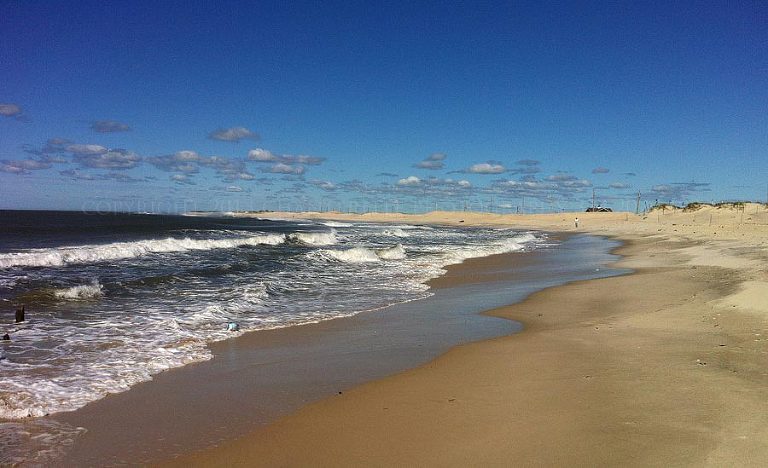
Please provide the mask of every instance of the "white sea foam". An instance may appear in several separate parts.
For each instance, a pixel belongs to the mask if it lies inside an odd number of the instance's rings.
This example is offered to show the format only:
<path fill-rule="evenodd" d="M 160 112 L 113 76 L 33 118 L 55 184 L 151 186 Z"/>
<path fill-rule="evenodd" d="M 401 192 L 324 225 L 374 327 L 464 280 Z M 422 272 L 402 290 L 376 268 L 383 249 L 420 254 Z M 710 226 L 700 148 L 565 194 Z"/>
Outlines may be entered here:
<path fill-rule="evenodd" d="M 254 236 L 234 238 L 213 239 L 172 238 L 126 242 L 121 242 L 99 245 L 86 245 L 74 247 L 64 247 L 48 249 L 35 249 L 23 252 L 8 253 L 0 254 L 0 268 L 8 268 L 18 266 L 62 266 L 70 264 L 84 264 L 133 258 L 155 253 L 165 253 L 233 248 L 248 245 L 276 245 L 284 242 L 285 238 L 284 234 L 264 234 Z"/>
<path fill-rule="evenodd" d="M 524 249 L 526 244 L 537 239 L 534 235 L 529 233 L 525 233 L 519 235 L 493 242 L 488 244 L 474 246 L 471 248 L 460 248 L 446 252 L 447 256 L 459 262 L 468 259 L 513 252 Z"/>
<path fill-rule="evenodd" d="M 52 466 L 63 456 L 74 443 L 78 437 L 87 432 L 85 428 L 73 426 L 48 419 L 30 421 L 0 423 L 0 447 L 4 447 L 0 454 L 0 466 Z"/>
<path fill-rule="evenodd" d="M 362 247 L 358 247 L 342 250 L 322 250 L 316 253 L 321 257 L 347 263 L 360 263 L 377 262 L 381 260 L 401 260 L 406 258 L 406 252 L 401 243 L 394 246 L 386 248 L 378 249 Z"/>
<path fill-rule="evenodd" d="M 337 243 L 336 232 L 332 231 L 330 232 L 299 232 L 290 234 L 289 238 L 308 245 L 332 245 Z"/>
<path fill-rule="evenodd" d="M 394 229 L 387 229 L 382 232 L 382 234 L 386 236 L 399 237 L 409 237 L 410 234 L 409 234 L 402 229 L 400 228 L 396 228 Z"/>
<path fill-rule="evenodd" d="M 356 263 L 375 262 L 381 260 L 374 250 L 362 247 L 354 247 L 354 248 L 343 250 L 327 250 L 319 252 L 328 258 L 347 263 Z"/>
<path fill-rule="evenodd" d="M 402 244 L 398 244 L 392 247 L 381 249 L 376 250 L 376 255 L 382 259 L 389 260 L 400 260 L 406 258 L 406 253 L 405 249 Z"/>
<path fill-rule="evenodd" d="M 95 279 L 91 284 L 87 284 L 75 286 L 69 288 L 59 289 L 53 291 L 54 296 L 58 299 L 67 300 L 82 300 L 98 298 L 103 294 L 103 286 Z"/>
<path fill-rule="evenodd" d="M 353 224 L 333 221 L 329 221 L 321 223 L 322 224 L 329 227 L 340 227 L 338 228 L 346 227 L 350 227 L 354 226 Z"/>

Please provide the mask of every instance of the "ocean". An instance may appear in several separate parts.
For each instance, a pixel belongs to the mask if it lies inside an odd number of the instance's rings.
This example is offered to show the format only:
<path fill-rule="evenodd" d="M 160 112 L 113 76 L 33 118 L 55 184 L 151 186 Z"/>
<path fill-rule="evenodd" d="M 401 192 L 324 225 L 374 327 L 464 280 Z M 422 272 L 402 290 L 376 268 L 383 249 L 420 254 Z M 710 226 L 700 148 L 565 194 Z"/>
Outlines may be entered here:
<path fill-rule="evenodd" d="M 265 212 L 262 218 L 28 211 L 0 211 L 0 334 L 8 333 L 11 339 L 0 343 L 0 419 L 10 421 L 74 410 L 111 393 L 123 392 L 165 370 L 212 358 L 208 343 L 231 338 L 245 332 L 298 325 L 343 317 L 428 297 L 431 293 L 425 282 L 440 275 L 446 266 L 474 257 L 543 248 L 555 242 L 545 234 L 507 229 L 274 220 Z M 24 305 L 27 321 L 14 324 L 14 310 Z M 230 321 L 238 324 L 239 331 L 228 330 Z"/>

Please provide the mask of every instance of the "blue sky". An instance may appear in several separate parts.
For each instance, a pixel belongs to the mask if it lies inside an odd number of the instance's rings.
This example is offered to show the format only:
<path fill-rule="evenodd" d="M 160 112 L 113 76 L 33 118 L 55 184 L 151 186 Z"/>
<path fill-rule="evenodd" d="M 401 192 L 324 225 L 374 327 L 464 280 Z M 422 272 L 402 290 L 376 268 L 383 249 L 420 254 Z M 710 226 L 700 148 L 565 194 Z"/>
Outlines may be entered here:
<path fill-rule="evenodd" d="M 4 1 L 0 11 L 0 208 L 153 211 L 284 209 L 402 210 L 463 209 L 546 211 L 586 208 L 595 192 L 599 203 L 633 211 L 638 191 L 645 203 L 766 199 L 768 185 L 768 7 L 764 2 L 202 2 Z"/>

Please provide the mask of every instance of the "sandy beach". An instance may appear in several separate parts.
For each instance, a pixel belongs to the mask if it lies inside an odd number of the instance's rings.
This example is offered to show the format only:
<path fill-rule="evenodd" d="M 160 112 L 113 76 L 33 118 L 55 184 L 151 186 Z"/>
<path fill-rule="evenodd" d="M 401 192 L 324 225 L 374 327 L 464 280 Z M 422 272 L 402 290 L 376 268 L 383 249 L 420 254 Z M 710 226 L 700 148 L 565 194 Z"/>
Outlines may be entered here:
<path fill-rule="evenodd" d="M 631 275 L 577 282 L 540 291 L 520 303 L 492 310 L 488 314 L 521 321 L 525 326 L 523 333 L 459 346 L 421 367 L 363 385 L 307 406 L 233 442 L 172 461 L 177 466 L 382 466 L 405 465 L 444 466 L 489 465 L 761 466 L 768 454 L 768 374 L 766 370 L 768 325 L 768 213 L 763 205 L 749 204 L 742 209 L 706 207 L 692 212 L 672 209 L 641 216 L 625 213 L 568 213 L 510 216 L 469 213 L 434 213 L 426 215 L 311 213 L 269 213 L 277 217 L 321 217 L 330 219 L 476 225 L 504 225 L 575 233 L 574 217 L 580 217 L 579 231 L 611 236 L 624 241 L 618 266 L 635 270 Z"/>

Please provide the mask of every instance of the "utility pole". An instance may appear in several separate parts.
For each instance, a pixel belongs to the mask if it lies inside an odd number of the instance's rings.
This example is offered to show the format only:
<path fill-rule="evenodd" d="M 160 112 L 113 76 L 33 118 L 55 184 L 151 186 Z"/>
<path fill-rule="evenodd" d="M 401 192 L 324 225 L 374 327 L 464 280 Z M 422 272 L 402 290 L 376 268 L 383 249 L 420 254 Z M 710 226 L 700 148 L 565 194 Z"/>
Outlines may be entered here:
<path fill-rule="evenodd" d="M 638 191 L 637 196 L 636 210 L 636 214 L 639 214 L 640 201 L 641 195 L 640 191 Z"/>
<path fill-rule="evenodd" d="M 592 208 L 594 211 L 595 205 L 595 190 L 593 187 L 592 200 Z"/>

